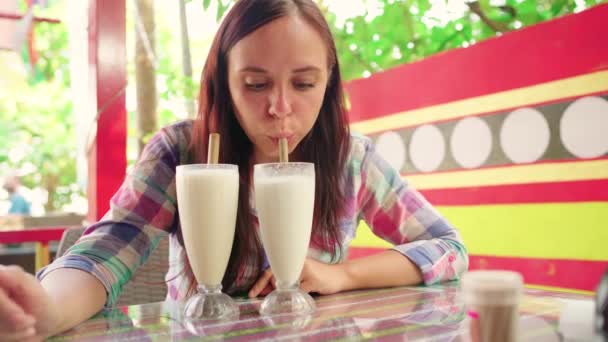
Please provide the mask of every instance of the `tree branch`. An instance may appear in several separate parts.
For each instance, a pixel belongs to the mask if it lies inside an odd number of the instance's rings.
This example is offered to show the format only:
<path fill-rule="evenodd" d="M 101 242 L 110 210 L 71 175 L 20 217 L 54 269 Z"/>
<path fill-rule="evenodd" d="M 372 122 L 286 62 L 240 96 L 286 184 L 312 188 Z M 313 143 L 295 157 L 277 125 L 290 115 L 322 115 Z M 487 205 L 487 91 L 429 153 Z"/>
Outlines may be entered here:
<path fill-rule="evenodd" d="M 488 17 L 482 9 L 478 1 L 474 1 L 472 2 L 465 2 L 471 11 L 479 16 L 483 22 L 493 30 L 498 33 L 498 32 L 502 33 L 510 30 L 506 24 L 494 21 Z"/>

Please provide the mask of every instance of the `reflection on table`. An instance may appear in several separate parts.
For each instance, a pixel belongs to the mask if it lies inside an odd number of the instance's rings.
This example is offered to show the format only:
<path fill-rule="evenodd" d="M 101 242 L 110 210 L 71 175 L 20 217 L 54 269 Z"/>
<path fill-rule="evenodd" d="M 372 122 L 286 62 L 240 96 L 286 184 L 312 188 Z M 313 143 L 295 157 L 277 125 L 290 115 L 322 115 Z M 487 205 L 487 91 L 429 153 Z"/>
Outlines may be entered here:
<path fill-rule="evenodd" d="M 64 334 L 54 337 L 51 341 L 87 340 L 92 341 L 143 341 L 226 340 L 244 341 L 265 339 L 315 341 L 390 340 L 413 341 L 419 340 L 444 341 L 469 341 L 469 324 L 457 285 L 449 284 L 444 286 L 430 287 L 404 287 L 350 292 L 316 298 L 318 310 L 311 316 L 284 315 L 262 318 L 258 313 L 260 300 L 237 299 L 241 314 L 238 320 L 221 322 L 187 321 L 182 316 L 183 302 L 164 302 L 105 310 L 96 316 Z M 577 341 L 593 341 L 591 324 L 593 304 L 592 297 L 533 290 L 527 290 L 521 305 L 520 326 L 521 340 L 538 342 L 568 340 L 575 337 Z"/>

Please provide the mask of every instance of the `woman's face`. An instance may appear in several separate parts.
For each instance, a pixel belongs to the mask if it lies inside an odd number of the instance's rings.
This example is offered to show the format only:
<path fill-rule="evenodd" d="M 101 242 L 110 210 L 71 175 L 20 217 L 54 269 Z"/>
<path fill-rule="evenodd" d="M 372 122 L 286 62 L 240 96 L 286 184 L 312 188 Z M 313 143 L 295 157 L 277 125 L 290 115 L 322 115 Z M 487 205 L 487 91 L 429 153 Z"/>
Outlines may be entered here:
<path fill-rule="evenodd" d="M 278 161 L 278 142 L 280 138 L 287 138 L 290 152 L 292 152 L 312 128 L 319 114 L 328 81 L 329 67 L 327 61 L 327 51 L 320 34 L 304 20 L 296 15 L 290 15 L 276 20 L 258 29 L 241 40 L 230 50 L 228 58 L 229 87 L 237 119 L 254 146 L 254 162 L 259 163 Z"/>

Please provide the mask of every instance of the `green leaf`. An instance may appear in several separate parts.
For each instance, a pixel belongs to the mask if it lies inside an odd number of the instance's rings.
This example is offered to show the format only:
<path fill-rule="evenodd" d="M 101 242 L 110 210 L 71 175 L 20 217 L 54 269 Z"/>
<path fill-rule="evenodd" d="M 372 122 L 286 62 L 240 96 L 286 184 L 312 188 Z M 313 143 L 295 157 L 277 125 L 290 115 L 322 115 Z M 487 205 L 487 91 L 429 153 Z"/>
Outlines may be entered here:
<path fill-rule="evenodd" d="M 221 0 L 218 0 L 216 17 L 216 21 L 219 22 L 222 18 L 227 7 L 228 6 L 225 6 Z"/>
<path fill-rule="evenodd" d="M 566 7 L 568 1 L 566 0 L 557 0 L 551 5 L 551 9 L 550 10 L 552 16 L 556 16 L 562 13 L 562 9 L 563 11 Z"/>
<path fill-rule="evenodd" d="M 209 7 L 211 3 L 211 0 L 203 0 L 203 6 L 204 10 L 207 10 Z"/>

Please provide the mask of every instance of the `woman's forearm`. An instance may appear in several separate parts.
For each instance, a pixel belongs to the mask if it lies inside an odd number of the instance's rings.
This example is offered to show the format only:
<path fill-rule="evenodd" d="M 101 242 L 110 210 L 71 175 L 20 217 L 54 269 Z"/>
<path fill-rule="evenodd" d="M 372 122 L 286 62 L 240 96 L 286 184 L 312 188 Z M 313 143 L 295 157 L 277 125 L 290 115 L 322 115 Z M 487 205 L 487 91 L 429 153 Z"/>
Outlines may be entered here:
<path fill-rule="evenodd" d="M 48 274 L 41 282 L 54 303 L 54 309 L 57 310 L 57 320 L 53 326 L 48 328 L 51 336 L 71 328 L 91 317 L 102 309 L 106 301 L 106 292 L 101 282 L 92 275 L 86 272 L 76 269 L 65 268 L 56 270 Z"/>
<path fill-rule="evenodd" d="M 423 279 L 421 271 L 410 259 L 398 252 L 393 250 L 388 250 L 377 254 L 365 257 L 350 260 L 341 264 L 344 269 L 345 279 L 342 290 L 343 291 L 366 288 L 375 288 L 410 285 L 416 285 L 422 283 Z"/>

